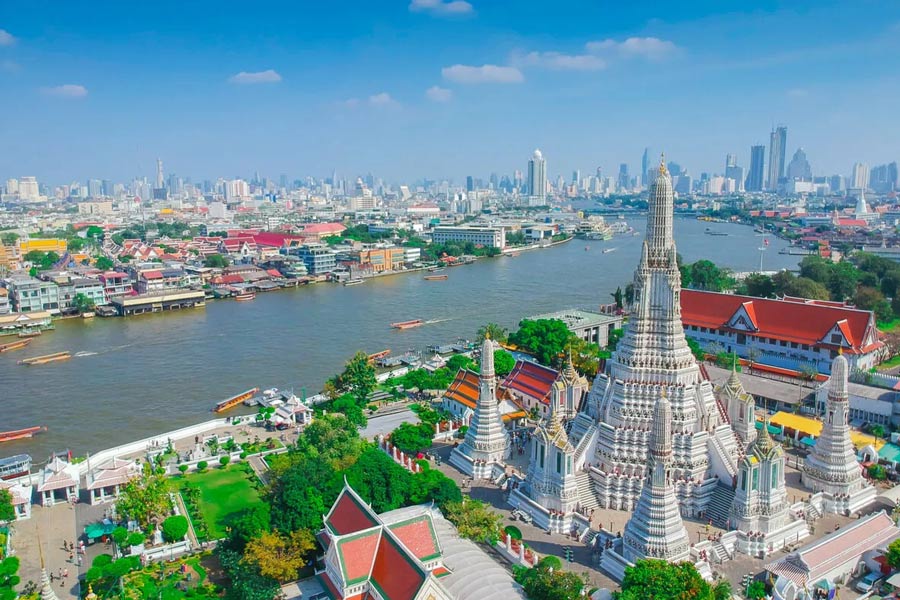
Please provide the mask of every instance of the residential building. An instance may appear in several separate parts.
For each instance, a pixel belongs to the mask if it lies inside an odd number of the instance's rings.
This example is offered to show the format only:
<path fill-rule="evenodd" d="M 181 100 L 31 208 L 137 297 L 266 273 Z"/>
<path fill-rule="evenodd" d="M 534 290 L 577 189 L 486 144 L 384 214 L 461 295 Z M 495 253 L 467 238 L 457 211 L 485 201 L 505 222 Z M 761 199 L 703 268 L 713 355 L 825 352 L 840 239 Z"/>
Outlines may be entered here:
<path fill-rule="evenodd" d="M 85 296 L 96 306 L 101 306 L 108 303 L 103 283 L 97 279 L 64 276 L 57 279 L 59 303 L 61 312 L 69 312 L 75 310 L 75 297 L 80 294 Z"/>
<path fill-rule="evenodd" d="M 392 270 L 401 270 L 405 262 L 404 249 L 399 247 L 390 247 L 386 248 L 375 248 L 356 251 L 351 253 L 351 259 L 363 267 L 370 266 L 372 270 L 376 273 Z"/>
<path fill-rule="evenodd" d="M 107 271 L 98 276 L 99 280 L 103 286 L 107 299 L 119 297 L 132 293 L 133 289 L 132 282 L 130 276 L 126 273 L 115 271 Z"/>
<path fill-rule="evenodd" d="M 28 276 L 16 275 L 7 280 L 6 288 L 9 292 L 9 298 L 13 311 L 21 313 L 46 311 L 52 314 L 58 314 L 60 310 L 59 291 L 56 282 L 36 279 Z"/>
<path fill-rule="evenodd" d="M 438 226 L 433 229 L 432 238 L 433 243 L 443 243 L 451 241 L 470 242 L 477 246 L 492 247 L 503 249 L 506 245 L 505 229 L 501 227 L 466 225 L 462 226 Z"/>
<path fill-rule="evenodd" d="M 547 180 L 546 163 L 540 150 L 536 149 L 528 163 L 528 192 L 531 197 L 537 199 L 539 204 L 543 204 L 543 202 L 546 198 L 547 188 Z"/>
<path fill-rule="evenodd" d="M 621 315 L 599 313 L 577 309 L 567 309 L 565 310 L 528 317 L 529 320 L 561 320 L 569 330 L 579 338 L 587 342 L 596 344 L 603 348 L 608 345 L 610 333 L 617 329 L 622 329 L 625 318 Z"/>
<path fill-rule="evenodd" d="M 337 254 L 324 244 L 318 243 L 309 243 L 289 250 L 290 254 L 298 256 L 302 260 L 305 265 L 309 275 L 316 276 L 329 273 L 334 270 L 337 264 Z"/>
<path fill-rule="evenodd" d="M 813 367 L 819 373 L 830 373 L 831 362 L 841 349 L 850 361 L 851 368 L 868 370 L 878 362 L 884 344 L 879 340 L 873 312 L 856 309 L 839 303 L 792 298 L 769 299 L 684 289 L 681 293 L 681 318 L 687 335 L 698 341 L 703 348 L 720 348 L 755 363 L 796 370 Z"/>

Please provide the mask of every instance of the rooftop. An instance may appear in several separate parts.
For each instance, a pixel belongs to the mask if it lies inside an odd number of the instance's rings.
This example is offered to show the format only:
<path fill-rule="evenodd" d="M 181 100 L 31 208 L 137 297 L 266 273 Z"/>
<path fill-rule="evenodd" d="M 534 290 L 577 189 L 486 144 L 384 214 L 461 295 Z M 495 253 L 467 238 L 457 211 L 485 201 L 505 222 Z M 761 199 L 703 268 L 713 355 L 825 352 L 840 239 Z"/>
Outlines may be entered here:
<path fill-rule="evenodd" d="M 579 309 L 567 309 L 560 311 L 538 315 L 529 318 L 529 320 L 552 319 L 563 321 L 569 329 L 576 328 L 584 328 L 622 322 L 622 316 L 597 313 Z"/>

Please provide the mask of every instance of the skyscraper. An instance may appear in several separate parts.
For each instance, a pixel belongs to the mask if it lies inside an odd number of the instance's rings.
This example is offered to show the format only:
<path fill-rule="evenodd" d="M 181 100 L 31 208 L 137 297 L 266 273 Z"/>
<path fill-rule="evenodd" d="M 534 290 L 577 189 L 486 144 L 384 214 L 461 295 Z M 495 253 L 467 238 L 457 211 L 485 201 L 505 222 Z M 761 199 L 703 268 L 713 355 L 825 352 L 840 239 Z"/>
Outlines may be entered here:
<path fill-rule="evenodd" d="M 762 191 L 763 187 L 764 168 L 765 146 L 761 145 L 755 145 L 751 147 L 750 164 L 745 186 L 746 191 L 751 192 L 755 192 Z"/>
<path fill-rule="evenodd" d="M 544 159 L 540 150 L 536 149 L 531 160 L 528 163 L 528 191 L 531 196 L 543 200 L 546 198 L 547 183 L 546 164 Z"/>
<path fill-rule="evenodd" d="M 812 170 L 802 147 L 797 149 L 791 161 L 788 166 L 787 173 L 787 179 L 790 181 L 796 180 L 803 181 L 812 181 Z"/>
<path fill-rule="evenodd" d="M 787 126 L 779 126 L 771 132 L 770 137 L 767 189 L 773 191 L 777 189 L 779 181 L 783 178 L 784 173 L 785 153 L 787 130 Z"/>
<path fill-rule="evenodd" d="M 158 157 L 157 162 L 156 188 L 160 189 L 165 187 L 164 181 L 162 160 Z"/>
<path fill-rule="evenodd" d="M 869 181 L 869 168 L 867 164 L 861 163 L 855 163 L 851 174 L 850 183 L 850 187 L 856 189 L 863 189 L 867 188 Z"/>
<path fill-rule="evenodd" d="M 725 180 L 730 179 L 734 181 L 734 192 L 743 189 L 744 183 L 744 168 L 737 165 L 737 158 L 735 154 L 728 153 L 726 157 Z"/>
<path fill-rule="evenodd" d="M 618 176 L 618 188 L 620 191 L 629 188 L 629 183 L 628 166 L 625 162 L 620 165 Z"/>
<path fill-rule="evenodd" d="M 651 158 L 650 160 L 651 151 L 649 147 L 645 147 L 642 157 L 641 166 L 641 174 L 642 182 L 645 186 L 649 187 L 651 174 L 650 176 L 649 170 L 651 167 Z"/>
<path fill-rule="evenodd" d="M 466 177 L 466 188 L 467 192 L 472 192 L 475 188 L 473 175 L 472 177 L 471 175 Z"/>

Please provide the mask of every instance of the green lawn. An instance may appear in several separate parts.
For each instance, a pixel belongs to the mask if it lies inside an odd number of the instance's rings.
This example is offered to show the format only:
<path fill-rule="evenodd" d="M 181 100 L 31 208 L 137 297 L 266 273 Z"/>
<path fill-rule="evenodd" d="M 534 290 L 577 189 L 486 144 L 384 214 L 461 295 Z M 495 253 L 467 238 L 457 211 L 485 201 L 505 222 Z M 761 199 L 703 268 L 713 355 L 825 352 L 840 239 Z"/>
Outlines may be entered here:
<path fill-rule="evenodd" d="M 233 516 L 247 508 L 263 503 L 254 485 L 256 479 L 250 468 L 243 464 L 212 468 L 202 473 L 192 473 L 174 479 L 181 490 L 188 483 L 197 487 L 200 491 L 199 507 L 203 519 L 209 528 L 210 539 L 219 539 L 226 536 L 226 527 Z"/>
<path fill-rule="evenodd" d="M 878 370 L 886 370 L 900 365 L 900 355 L 897 355 L 883 362 L 877 366 Z"/>

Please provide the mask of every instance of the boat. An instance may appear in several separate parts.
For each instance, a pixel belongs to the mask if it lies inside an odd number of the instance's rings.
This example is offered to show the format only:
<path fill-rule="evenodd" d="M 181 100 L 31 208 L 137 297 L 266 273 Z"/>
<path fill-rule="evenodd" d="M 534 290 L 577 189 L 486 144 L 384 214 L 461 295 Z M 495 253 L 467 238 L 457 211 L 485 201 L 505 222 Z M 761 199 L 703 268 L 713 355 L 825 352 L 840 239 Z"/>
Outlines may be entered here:
<path fill-rule="evenodd" d="M 240 293 L 234 296 L 235 300 L 240 301 L 250 301 L 255 299 L 256 294 L 252 292 L 243 292 L 245 293 Z"/>
<path fill-rule="evenodd" d="M 415 319 L 413 320 L 391 323 L 390 327 L 402 330 L 417 327 L 423 325 L 424 321 L 421 319 Z"/>
<path fill-rule="evenodd" d="M 590 247 L 589 246 L 585 246 L 584 250 L 587 251 L 591 250 L 590 249 Z"/>
<path fill-rule="evenodd" d="M 259 392 L 259 387 L 254 387 L 254 388 L 220 402 L 214 407 L 213 412 L 219 413 L 225 411 L 234 407 L 248 399 L 249 399 Z"/>
<path fill-rule="evenodd" d="M 361 284 L 365 283 L 365 280 L 361 279 L 353 279 L 351 280 L 346 281 L 342 284 L 345 286 L 352 286 Z"/>
<path fill-rule="evenodd" d="M 42 331 L 38 329 L 36 330 L 26 330 L 18 333 L 18 338 L 31 338 L 36 337 L 42 335 Z"/>
<path fill-rule="evenodd" d="M 613 252 L 617 250 L 617 248 L 607 248 L 602 250 L 603 253 L 609 253 Z"/>
<path fill-rule="evenodd" d="M 81 318 L 86 319 L 90 319 L 94 317 L 96 313 L 92 312 L 85 312 L 81 314 Z"/>
<path fill-rule="evenodd" d="M 448 275 L 444 274 L 442 275 L 428 275 L 424 277 L 425 280 L 434 281 L 440 280 L 444 280 L 448 279 Z"/>
<path fill-rule="evenodd" d="M 0 480 L 6 480 L 16 478 L 30 473 L 32 462 L 32 457 L 27 454 L 22 454 L 0 459 Z"/>
<path fill-rule="evenodd" d="M 36 426 L 23 429 L 4 432 L 0 432 L 0 442 L 5 442 L 23 439 L 31 438 L 34 434 L 48 430 L 43 426 Z"/>
<path fill-rule="evenodd" d="M 60 352 L 39 356 L 21 360 L 17 363 L 30 366 L 35 365 L 40 365 L 48 363 L 67 360 L 71 358 L 71 352 L 67 351 Z"/>
<path fill-rule="evenodd" d="M 368 355 L 368 361 L 372 362 L 378 359 L 386 357 L 392 352 L 389 348 L 384 350 Z"/>
<path fill-rule="evenodd" d="M 27 346 L 32 342 L 32 338 L 27 338 L 3 344 L 0 344 L 0 353 L 16 350 L 23 348 Z"/>
<path fill-rule="evenodd" d="M 430 272 L 441 272 L 445 270 L 445 266 L 432 266 L 427 269 Z"/>
<path fill-rule="evenodd" d="M 726 236 L 730 235 L 727 232 L 715 231 L 707 229 L 705 232 L 706 235 L 717 236 Z"/>

